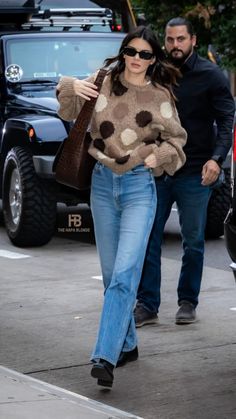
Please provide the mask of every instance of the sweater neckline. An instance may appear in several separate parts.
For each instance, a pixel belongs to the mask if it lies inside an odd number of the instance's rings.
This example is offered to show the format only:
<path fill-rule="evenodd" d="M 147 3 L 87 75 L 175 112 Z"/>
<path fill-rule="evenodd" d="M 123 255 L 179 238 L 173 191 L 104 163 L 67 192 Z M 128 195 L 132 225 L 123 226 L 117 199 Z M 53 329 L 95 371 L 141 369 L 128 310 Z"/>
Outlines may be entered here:
<path fill-rule="evenodd" d="M 124 72 L 122 73 L 121 73 L 119 77 L 120 79 L 120 81 L 125 87 L 137 90 L 141 90 L 145 89 L 149 86 L 151 85 L 151 80 L 148 80 L 146 84 L 142 86 L 136 85 L 125 80 L 124 76 Z"/>

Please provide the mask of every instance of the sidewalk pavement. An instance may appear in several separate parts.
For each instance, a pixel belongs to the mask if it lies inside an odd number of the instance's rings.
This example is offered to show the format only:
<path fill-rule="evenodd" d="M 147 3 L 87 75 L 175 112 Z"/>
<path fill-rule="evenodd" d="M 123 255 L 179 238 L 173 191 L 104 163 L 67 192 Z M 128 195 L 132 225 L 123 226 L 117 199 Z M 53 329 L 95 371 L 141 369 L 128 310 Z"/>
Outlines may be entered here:
<path fill-rule="evenodd" d="M 57 419 L 121 419 L 125 418 L 132 419 L 142 419 L 142 418 L 109 406 L 80 395 L 55 386 L 22 374 L 7 368 L 0 366 L 0 419 L 51 419 L 54 417 Z"/>
<path fill-rule="evenodd" d="M 192 325 L 180 326 L 175 324 L 174 319 L 177 308 L 176 297 L 176 288 L 180 267 L 180 259 L 162 258 L 163 279 L 162 290 L 162 301 L 158 324 L 138 328 L 139 359 L 115 370 L 115 380 L 111 391 L 101 390 L 90 374 L 91 366 L 89 358 L 96 336 L 103 299 L 103 285 L 99 278 L 99 262 L 95 247 L 68 239 L 62 240 L 55 238 L 46 248 L 27 249 L 28 258 L 11 260 L 1 257 L 0 352 L 0 363 L 11 370 L 0 369 L 0 419 L 62 419 L 134 418 L 140 417 L 147 419 L 236 419 L 236 372 L 235 353 L 236 289 L 232 273 L 227 263 L 213 263 L 218 267 L 205 266 L 199 306 L 197 310 L 198 321 Z M 218 253 L 226 251 L 218 240 L 215 245 Z M 18 250 L 23 254 L 27 251 Z"/>

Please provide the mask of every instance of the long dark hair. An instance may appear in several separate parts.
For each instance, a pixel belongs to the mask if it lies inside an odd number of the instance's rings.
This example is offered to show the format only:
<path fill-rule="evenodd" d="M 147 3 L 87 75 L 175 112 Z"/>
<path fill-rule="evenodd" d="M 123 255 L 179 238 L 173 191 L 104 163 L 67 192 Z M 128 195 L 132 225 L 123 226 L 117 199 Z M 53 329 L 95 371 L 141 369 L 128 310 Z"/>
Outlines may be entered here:
<path fill-rule="evenodd" d="M 118 55 L 114 57 L 108 58 L 104 61 L 104 66 L 107 67 L 116 62 L 116 63 L 112 68 L 110 72 L 111 76 L 111 93 L 117 93 L 117 89 L 119 89 L 120 82 L 119 81 L 119 75 L 124 71 L 125 67 L 125 62 L 123 54 L 124 47 L 128 45 L 130 41 L 136 38 L 140 38 L 144 40 L 149 43 L 152 48 L 153 53 L 156 59 L 154 64 L 150 65 L 147 71 L 147 74 L 150 78 L 151 82 L 154 86 L 158 83 L 168 89 L 172 97 L 174 98 L 174 96 L 172 88 L 173 84 L 176 84 L 176 80 L 180 75 L 179 70 L 175 68 L 172 64 L 168 62 L 159 42 L 152 30 L 145 26 L 139 26 L 133 30 L 126 35 L 120 47 Z"/>

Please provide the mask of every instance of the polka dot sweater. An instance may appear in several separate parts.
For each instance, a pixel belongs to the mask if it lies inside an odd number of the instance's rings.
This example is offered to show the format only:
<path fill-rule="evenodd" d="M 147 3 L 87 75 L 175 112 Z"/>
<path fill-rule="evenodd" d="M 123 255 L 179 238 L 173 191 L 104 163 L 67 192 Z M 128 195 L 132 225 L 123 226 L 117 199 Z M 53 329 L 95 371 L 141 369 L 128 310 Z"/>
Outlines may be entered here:
<path fill-rule="evenodd" d="M 157 166 L 153 171 L 154 175 L 158 176 L 165 172 L 172 176 L 185 162 L 185 155 L 183 151 L 187 135 L 181 124 L 174 104 L 167 89 L 159 85 L 155 87 L 150 83 L 144 86 L 138 86 L 131 84 L 125 80 L 123 74 L 120 75 L 120 85 L 116 93 L 110 94 L 110 74 L 105 77 L 91 120 L 91 136 L 93 140 L 90 147 L 89 152 L 92 156 L 116 173 L 121 174 L 144 162 L 146 157 L 154 152 L 157 162 Z M 57 87 L 57 95 L 60 105 L 58 113 L 61 118 L 68 121 L 75 120 L 85 100 L 75 95 L 73 87 L 74 77 L 62 77 Z M 86 80 L 94 82 L 96 74 Z"/>

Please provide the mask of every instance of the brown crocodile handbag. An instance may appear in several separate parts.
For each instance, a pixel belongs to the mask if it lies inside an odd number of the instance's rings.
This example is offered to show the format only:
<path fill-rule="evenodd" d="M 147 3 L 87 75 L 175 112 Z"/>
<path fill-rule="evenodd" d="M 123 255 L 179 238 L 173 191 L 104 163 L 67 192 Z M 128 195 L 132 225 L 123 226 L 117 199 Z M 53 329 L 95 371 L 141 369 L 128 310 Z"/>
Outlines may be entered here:
<path fill-rule="evenodd" d="M 68 137 L 63 142 L 59 148 L 53 164 L 53 170 L 55 174 L 56 181 L 67 186 L 80 190 L 88 189 L 91 184 L 91 176 L 96 160 L 88 153 L 88 149 L 91 142 L 91 138 L 89 132 L 87 131 L 89 123 L 90 122 L 97 98 L 91 98 L 91 100 L 85 102 L 73 126 L 70 131 Z M 105 69 L 100 69 L 94 83 L 99 88 L 96 90 L 100 91 L 104 78 L 107 72 Z"/>

